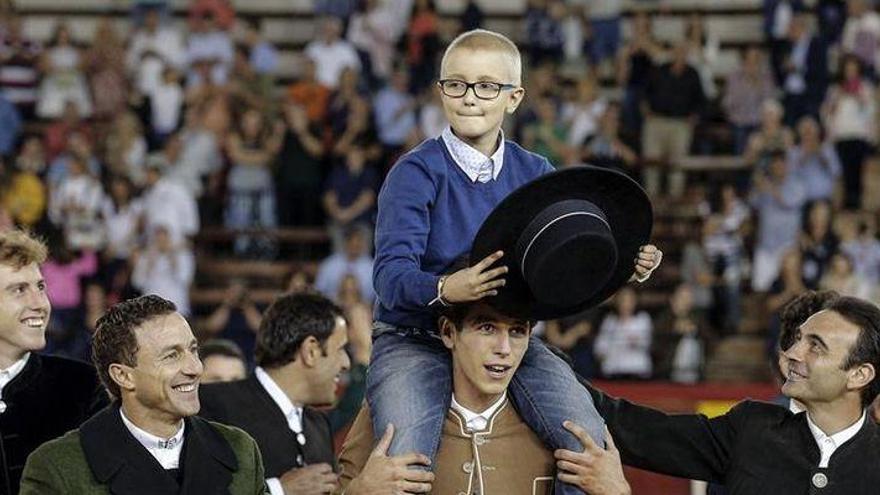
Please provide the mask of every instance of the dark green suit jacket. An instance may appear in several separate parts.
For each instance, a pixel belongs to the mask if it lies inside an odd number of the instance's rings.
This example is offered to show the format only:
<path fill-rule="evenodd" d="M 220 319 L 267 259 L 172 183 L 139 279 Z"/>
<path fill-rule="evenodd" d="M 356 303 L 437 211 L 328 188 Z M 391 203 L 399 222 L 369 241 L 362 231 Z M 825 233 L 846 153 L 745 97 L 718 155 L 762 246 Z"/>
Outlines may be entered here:
<path fill-rule="evenodd" d="M 131 434 L 122 422 L 116 403 L 101 411 L 79 428 L 41 446 L 30 455 L 24 469 L 21 485 L 20 495 L 40 495 L 69 494 L 86 495 L 195 494 L 263 495 L 268 493 L 265 484 L 262 460 L 255 441 L 242 430 L 194 417 L 186 418 L 184 446 L 181 458 L 182 483 L 178 484 Z"/>

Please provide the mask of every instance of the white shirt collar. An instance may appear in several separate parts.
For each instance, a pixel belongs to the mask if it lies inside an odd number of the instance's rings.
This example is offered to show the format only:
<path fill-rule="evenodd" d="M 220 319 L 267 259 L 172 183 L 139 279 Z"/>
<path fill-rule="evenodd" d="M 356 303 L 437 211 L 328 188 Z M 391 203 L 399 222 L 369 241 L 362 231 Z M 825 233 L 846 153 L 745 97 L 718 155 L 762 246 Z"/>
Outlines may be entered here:
<path fill-rule="evenodd" d="M 297 438 L 301 445 L 305 443 L 304 436 L 302 440 L 299 437 L 302 432 L 302 420 L 303 408 L 294 404 L 285 393 L 264 369 L 260 367 L 256 367 L 254 372 L 257 379 L 279 408 L 287 420 L 289 428 L 299 436 Z"/>
<path fill-rule="evenodd" d="M 152 434 L 140 428 L 128 419 L 120 407 L 119 411 L 123 422 L 126 427 L 134 437 L 159 463 L 165 470 L 178 468 L 184 440 L 185 422 L 181 420 L 181 425 L 177 432 L 171 438 L 165 439 Z"/>
<path fill-rule="evenodd" d="M 3 388 L 22 372 L 28 361 L 31 354 L 28 352 L 17 361 L 7 368 L 0 371 L 0 398 L 2 398 L 2 394 Z"/>
<path fill-rule="evenodd" d="M 866 411 L 863 412 L 860 419 L 848 427 L 832 435 L 828 436 L 816 425 L 812 421 L 808 411 L 806 414 L 808 426 L 815 439 L 820 450 L 821 455 L 819 467 L 823 469 L 827 467 L 831 457 L 836 449 L 856 435 L 863 425 L 866 419 Z"/>
<path fill-rule="evenodd" d="M 467 431 L 482 431 L 486 429 L 492 417 L 499 409 L 506 399 L 506 390 L 494 403 L 481 413 L 474 412 L 461 405 L 455 398 L 453 393 L 451 404 L 452 409 L 462 415 L 465 420 Z"/>
<path fill-rule="evenodd" d="M 462 169 L 472 182 L 477 182 L 479 170 L 486 161 L 492 161 L 492 179 L 496 180 L 503 166 L 503 162 L 505 143 L 503 130 L 501 130 L 499 137 L 499 144 L 497 149 L 490 158 L 488 157 L 462 140 L 453 133 L 450 126 L 447 126 L 442 133 L 441 137 L 446 147 L 456 164 Z"/>

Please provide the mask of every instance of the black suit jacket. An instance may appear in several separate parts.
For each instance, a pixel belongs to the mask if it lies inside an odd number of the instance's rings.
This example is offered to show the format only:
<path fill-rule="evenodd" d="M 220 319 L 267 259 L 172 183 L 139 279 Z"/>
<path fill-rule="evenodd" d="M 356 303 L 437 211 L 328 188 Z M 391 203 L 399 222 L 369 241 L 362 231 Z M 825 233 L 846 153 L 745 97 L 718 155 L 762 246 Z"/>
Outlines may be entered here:
<path fill-rule="evenodd" d="M 18 494 L 21 475 L 28 455 L 40 445 L 78 427 L 94 413 L 107 404 L 109 400 L 92 366 L 82 362 L 53 356 L 43 356 L 32 353 L 21 373 L 3 388 L 2 399 L 7 408 L 0 416 L 0 493 Z"/>
<path fill-rule="evenodd" d="M 241 428 L 255 439 L 262 454 L 267 478 L 279 477 L 291 469 L 311 464 L 326 463 L 335 466 L 334 449 L 329 422 L 325 414 L 305 406 L 303 413 L 303 432 L 306 438 L 306 446 L 300 446 L 291 430 L 283 413 L 254 375 L 243 380 L 234 382 L 209 384 L 200 386 L 201 410 L 199 415 L 205 418 Z"/>
<path fill-rule="evenodd" d="M 587 385 L 599 412 L 607 423 L 624 464 L 675 476 L 723 483 L 731 495 L 766 494 L 868 495 L 880 493 L 880 428 L 869 417 L 858 433 L 834 452 L 827 468 L 819 469 L 820 451 L 806 421 L 806 413 L 794 414 L 787 409 L 773 404 L 747 400 L 739 403 L 726 414 L 712 419 L 696 414 L 672 415 L 608 396 Z M 817 478 L 820 485 L 823 477 L 828 483 L 822 488 L 813 483 Z"/>

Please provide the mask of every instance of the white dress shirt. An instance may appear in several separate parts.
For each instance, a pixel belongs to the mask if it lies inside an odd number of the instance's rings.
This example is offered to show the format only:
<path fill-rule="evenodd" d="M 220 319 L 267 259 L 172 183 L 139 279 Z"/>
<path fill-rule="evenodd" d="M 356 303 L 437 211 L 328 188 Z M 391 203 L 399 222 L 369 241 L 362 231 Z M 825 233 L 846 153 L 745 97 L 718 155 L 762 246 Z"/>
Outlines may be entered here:
<path fill-rule="evenodd" d="M 306 439 L 302 432 L 302 422 L 303 408 L 291 402 L 288 396 L 266 372 L 260 367 L 255 367 L 255 376 L 259 382 L 279 408 L 287 419 L 288 425 L 291 431 L 295 433 L 298 441 L 300 445 L 305 445 Z M 266 481 L 270 491 L 271 495 L 284 495 L 284 491 L 279 478 L 268 478 Z"/>
<path fill-rule="evenodd" d="M 120 407 L 120 415 L 125 426 L 134 437 L 157 461 L 166 470 L 178 468 L 184 440 L 185 422 L 181 420 L 179 429 L 172 437 L 165 439 L 152 434 L 140 428 L 128 419 Z"/>
<path fill-rule="evenodd" d="M 821 453 L 819 468 L 827 468 L 831 457 L 837 448 L 849 440 L 856 435 L 863 425 L 866 419 L 866 413 L 864 410 L 860 419 L 850 426 L 830 436 L 826 435 L 817 425 L 813 423 L 808 412 L 806 414 L 808 425 L 816 441 Z"/>
<path fill-rule="evenodd" d="M 496 180 L 502 169 L 505 145 L 503 129 L 499 136 L 499 142 L 497 150 L 489 157 L 474 148 L 459 138 L 452 132 L 451 127 L 446 127 L 441 135 L 443 142 L 456 164 L 462 169 L 472 182 L 477 182 L 480 171 L 489 162 L 491 169 L 491 174 L 492 180 Z"/>
<path fill-rule="evenodd" d="M 7 368 L 0 371 L 0 415 L 5 411 L 7 407 L 6 403 L 2 401 L 3 390 L 7 384 L 11 382 L 14 378 L 20 374 L 26 365 L 31 353 L 26 353 L 24 356 Z"/>
<path fill-rule="evenodd" d="M 465 420 L 465 426 L 469 432 L 478 432 L 486 429 L 492 417 L 501 406 L 506 399 L 506 390 L 496 401 L 481 413 L 474 412 L 461 405 L 455 398 L 454 393 L 451 402 L 451 408 L 455 411 L 462 415 Z"/>

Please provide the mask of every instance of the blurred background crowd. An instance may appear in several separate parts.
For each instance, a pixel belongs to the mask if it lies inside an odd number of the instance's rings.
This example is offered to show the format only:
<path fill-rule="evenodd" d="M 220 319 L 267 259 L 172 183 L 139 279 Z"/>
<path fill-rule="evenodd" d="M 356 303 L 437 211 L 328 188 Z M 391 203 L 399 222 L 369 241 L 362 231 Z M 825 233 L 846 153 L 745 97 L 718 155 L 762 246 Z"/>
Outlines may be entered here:
<path fill-rule="evenodd" d="M 62 7 L 42 0 L 0 1 L 0 227 L 27 226 L 50 240 L 51 260 L 43 267 L 53 308 L 48 352 L 87 359 L 96 320 L 110 304 L 140 293 L 156 293 L 175 302 L 203 340 L 219 339 L 204 350 L 217 359 L 216 379 L 240 376 L 250 368 L 262 309 L 281 291 L 314 288 L 340 303 L 350 319 L 352 358 L 364 366 L 369 359 L 372 289 L 372 232 L 378 189 L 396 158 L 421 141 L 438 136 L 446 124 L 435 86 L 439 59 L 448 40 L 464 30 L 485 26 L 516 39 L 524 56 L 525 103 L 505 125 L 505 136 L 546 157 L 558 168 L 586 163 L 620 169 L 645 185 L 655 205 L 655 242 L 666 254 L 663 266 L 646 285 L 624 289 L 612 301 L 588 313 L 539 325 L 544 339 L 567 351 L 583 376 L 683 382 L 768 379 L 767 361 L 779 330 L 775 311 L 804 289 L 830 289 L 880 302 L 880 242 L 876 236 L 879 174 L 874 162 L 880 58 L 880 17 L 872 0 L 738 0 L 727 2 L 688 0 L 398 0 L 228 1 L 95 0 Z"/>

